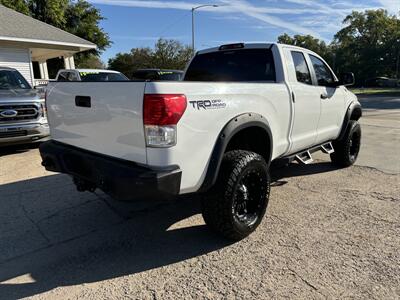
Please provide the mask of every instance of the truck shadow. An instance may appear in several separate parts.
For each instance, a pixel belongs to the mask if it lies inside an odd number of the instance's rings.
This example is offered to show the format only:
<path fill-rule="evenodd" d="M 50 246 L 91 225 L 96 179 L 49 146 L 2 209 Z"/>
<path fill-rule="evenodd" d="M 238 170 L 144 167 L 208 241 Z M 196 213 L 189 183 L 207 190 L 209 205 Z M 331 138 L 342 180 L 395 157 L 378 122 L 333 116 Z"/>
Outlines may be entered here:
<path fill-rule="evenodd" d="M 15 299 L 34 295 L 48 291 L 57 287 L 94 282 L 136 273 L 168 265 L 217 250 L 230 244 L 215 235 L 207 229 L 200 216 L 196 216 L 200 211 L 199 200 L 193 196 L 178 198 L 174 200 L 149 203 L 116 203 L 103 194 L 96 195 L 76 192 L 68 177 L 61 175 L 53 175 L 0 186 L 0 299 Z M 195 220 L 187 220 L 191 216 Z"/>
<path fill-rule="evenodd" d="M 100 281 L 137 273 L 161 267 L 209 253 L 230 245 L 231 243 L 218 237 L 207 229 L 200 216 L 200 204 L 197 196 L 191 195 L 168 201 L 125 203 L 113 201 L 103 194 L 77 193 L 69 177 L 62 175 L 53 175 L 2 185 L 0 189 L 0 299 L 14 299 L 36 295 L 60 287 Z M 285 178 L 335 170 L 327 163 L 302 166 L 292 165 L 288 168 L 273 169 L 273 177 L 275 181 Z"/>
<path fill-rule="evenodd" d="M 39 147 L 40 143 L 38 141 L 37 143 L 27 144 L 15 145 L 5 146 L 1 146 L 0 149 L 0 157 L 14 154 L 23 153 L 29 151 L 33 149 L 37 149 Z"/>
<path fill-rule="evenodd" d="M 312 175 L 334 171 L 339 169 L 330 162 L 318 161 L 307 165 L 303 165 L 295 162 L 292 163 L 287 166 L 271 166 L 271 176 L 272 182 L 275 182 L 285 178 L 296 177 L 301 176 Z"/>

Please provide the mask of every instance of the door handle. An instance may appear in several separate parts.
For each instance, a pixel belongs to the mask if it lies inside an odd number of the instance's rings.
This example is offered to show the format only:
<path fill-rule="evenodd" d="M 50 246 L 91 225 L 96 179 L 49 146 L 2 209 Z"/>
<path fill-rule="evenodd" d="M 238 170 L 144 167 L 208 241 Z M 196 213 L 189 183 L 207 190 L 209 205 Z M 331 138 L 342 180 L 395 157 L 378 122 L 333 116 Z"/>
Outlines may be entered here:
<path fill-rule="evenodd" d="M 328 99 L 329 98 L 327 94 L 326 93 L 322 93 L 320 96 L 321 99 Z"/>
<path fill-rule="evenodd" d="M 85 107 L 90 108 L 91 106 L 91 98 L 88 96 L 76 96 L 75 98 L 75 102 L 76 106 L 81 107 Z"/>

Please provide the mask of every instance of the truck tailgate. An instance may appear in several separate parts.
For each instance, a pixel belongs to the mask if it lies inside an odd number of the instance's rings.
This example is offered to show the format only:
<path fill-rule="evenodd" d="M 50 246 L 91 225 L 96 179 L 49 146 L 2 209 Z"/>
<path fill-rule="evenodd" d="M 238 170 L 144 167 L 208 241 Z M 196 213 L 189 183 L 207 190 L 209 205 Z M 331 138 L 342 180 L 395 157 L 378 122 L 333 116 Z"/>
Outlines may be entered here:
<path fill-rule="evenodd" d="M 55 82 L 49 84 L 47 94 L 47 105 L 51 136 L 53 140 L 88 150 L 119 158 L 141 163 L 146 163 L 146 151 L 143 124 L 143 101 L 145 82 Z"/>

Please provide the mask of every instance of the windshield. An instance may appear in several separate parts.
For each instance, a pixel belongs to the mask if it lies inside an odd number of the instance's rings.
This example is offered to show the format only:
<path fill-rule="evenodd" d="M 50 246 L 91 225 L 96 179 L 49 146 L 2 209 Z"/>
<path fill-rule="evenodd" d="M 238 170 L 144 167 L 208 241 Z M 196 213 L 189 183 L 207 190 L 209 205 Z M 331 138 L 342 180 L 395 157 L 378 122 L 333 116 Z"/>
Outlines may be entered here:
<path fill-rule="evenodd" d="M 97 72 L 99 73 L 85 72 L 80 72 L 81 81 L 88 82 L 108 81 L 127 81 L 128 79 L 123 74 L 119 73 Z"/>
<path fill-rule="evenodd" d="M 25 79 L 18 71 L 14 70 L 0 70 L 0 90 L 21 89 L 31 89 L 30 85 L 28 83 Z"/>
<path fill-rule="evenodd" d="M 275 81 L 275 71 L 273 57 L 271 50 L 267 49 L 243 49 L 239 50 L 235 50 L 221 51 L 201 54 L 197 54 L 189 66 L 185 76 L 184 81 L 209 81 L 242 82 L 252 82 Z"/>

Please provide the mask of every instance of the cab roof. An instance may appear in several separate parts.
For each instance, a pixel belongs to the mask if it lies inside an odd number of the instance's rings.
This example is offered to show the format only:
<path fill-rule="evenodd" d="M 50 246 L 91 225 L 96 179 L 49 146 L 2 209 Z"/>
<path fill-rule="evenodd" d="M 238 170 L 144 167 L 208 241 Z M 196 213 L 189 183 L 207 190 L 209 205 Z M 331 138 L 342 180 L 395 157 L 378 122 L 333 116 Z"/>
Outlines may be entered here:
<path fill-rule="evenodd" d="M 206 49 L 198 51 L 196 54 L 202 54 L 221 51 L 228 50 L 251 49 L 270 49 L 274 46 L 276 46 L 280 48 L 285 47 L 290 47 L 290 48 L 309 53 L 314 55 L 320 57 L 318 54 L 306 48 L 301 47 L 293 45 L 277 43 L 276 42 L 266 43 L 262 43 L 256 42 L 252 43 L 238 42 L 239 43 L 226 44 L 216 47 Z"/>
<path fill-rule="evenodd" d="M 237 42 L 239 43 L 225 44 L 220 46 L 206 49 L 198 51 L 197 54 L 201 54 L 226 50 L 250 49 L 253 48 L 271 48 L 275 43 L 251 43 Z"/>

